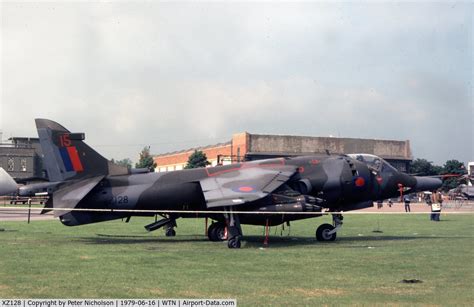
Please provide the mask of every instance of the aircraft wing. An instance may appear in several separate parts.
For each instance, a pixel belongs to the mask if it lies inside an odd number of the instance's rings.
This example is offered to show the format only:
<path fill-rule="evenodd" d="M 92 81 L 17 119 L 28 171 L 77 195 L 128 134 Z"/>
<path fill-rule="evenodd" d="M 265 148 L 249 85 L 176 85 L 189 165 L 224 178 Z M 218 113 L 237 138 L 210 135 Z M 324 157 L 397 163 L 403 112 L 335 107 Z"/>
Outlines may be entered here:
<path fill-rule="evenodd" d="M 54 210 L 54 217 L 59 217 L 71 211 L 66 209 L 74 209 L 81 200 L 106 176 L 104 175 L 81 180 L 67 185 L 54 192 L 53 196 L 52 205 L 54 209 L 64 209 L 66 210 Z"/>
<path fill-rule="evenodd" d="M 206 201 L 207 207 L 210 208 L 225 206 L 235 206 L 254 201 L 265 197 L 274 191 L 287 181 L 297 172 L 297 168 L 294 166 L 279 165 L 271 168 L 261 167 L 241 168 L 226 172 L 211 174 L 206 178 L 199 181 Z"/>

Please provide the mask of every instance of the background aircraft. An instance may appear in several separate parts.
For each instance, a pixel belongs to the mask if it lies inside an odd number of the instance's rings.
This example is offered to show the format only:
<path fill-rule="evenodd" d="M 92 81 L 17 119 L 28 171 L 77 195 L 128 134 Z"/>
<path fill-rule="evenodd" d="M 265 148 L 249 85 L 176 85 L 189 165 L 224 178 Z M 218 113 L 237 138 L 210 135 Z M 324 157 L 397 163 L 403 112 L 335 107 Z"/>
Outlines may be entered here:
<path fill-rule="evenodd" d="M 474 200 L 474 186 L 469 186 L 465 184 L 460 184 L 459 186 L 453 189 L 449 190 L 448 195 L 452 196 L 454 198 L 462 198 L 468 200 Z"/>
<path fill-rule="evenodd" d="M 4 169 L 0 167 L 0 195 L 6 195 L 14 193 L 17 191 L 17 184 L 13 179 Z"/>
<path fill-rule="evenodd" d="M 321 241 L 333 241 L 342 225 L 342 211 L 355 210 L 373 206 L 373 201 L 399 196 L 402 189 L 407 193 L 438 189 L 442 183 L 440 179 L 411 176 L 398 171 L 380 157 L 366 154 L 344 155 L 318 155 L 302 157 L 261 160 L 214 167 L 184 170 L 165 173 L 152 173 L 141 170 L 134 171 L 111 163 L 83 142 L 85 138 L 84 133 L 72 133 L 57 123 L 46 119 L 35 119 L 44 156 L 44 164 L 51 182 L 24 187 L 23 194 L 45 192 L 51 195 L 44 211 L 54 209 L 54 213 L 64 225 L 73 226 L 136 216 L 152 216 L 161 211 L 162 219 L 144 227 L 150 231 L 166 226 L 168 235 L 174 235 L 175 220 L 180 217 L 207 217 L 215 220 L 208 228 L 209 240 L 220 241 L 228 237 L 228 248 L 240 248 L 242 233 L 241 224 L 272 226 L 295 220 L 321 216 L 327 212 L 332 214 L 333 224 L 321 224 L 316 231 L 316 238 Z M 173 212 L 162 213 L 165 209 Z"/>

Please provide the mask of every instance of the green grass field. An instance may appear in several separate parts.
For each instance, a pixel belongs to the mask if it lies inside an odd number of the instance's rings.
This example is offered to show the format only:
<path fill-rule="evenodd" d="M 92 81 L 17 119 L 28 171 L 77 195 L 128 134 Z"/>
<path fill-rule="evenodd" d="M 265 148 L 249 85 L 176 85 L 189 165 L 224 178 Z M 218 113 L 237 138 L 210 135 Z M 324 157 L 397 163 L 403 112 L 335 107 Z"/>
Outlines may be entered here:
<path fill-rule="evenodd" d="M 263 227 L 244 226 L 245 236 L 241 250 L 229 250 L 225 242 L 209 242 L 204 235 L 204 220 L 178 220 L 177 237 L 167 239 L 161 230 L 147 234 L 142 227 L 152 219 L 133 218 L 129 224 L 119 221 L 76 227 L 65 227 L 57 221 L 38 221 L 28 225 L 24 222 L 0 222 L 0 277 L 0 297 L 9 298 L 236 298 L 239 305 L 318 305 L 323 304 L 474 305 L 474 299 L 474 215 L 458 215 L 442 216 L 442 222 L 430 222 L 428 215 L 347 215 L 337 241 L 332 243 L 318 243 L 314 238 L 315 227 L 324 222 L 329 222 L 329 217 L 296 222 L 292 224 L 290 237 L 287 228 L 280 237 L 281 227 L 271 229 L 270 248 L 262 249 Z M 403 279 L 419 279 L 423 283 L 403 284 Z"/>

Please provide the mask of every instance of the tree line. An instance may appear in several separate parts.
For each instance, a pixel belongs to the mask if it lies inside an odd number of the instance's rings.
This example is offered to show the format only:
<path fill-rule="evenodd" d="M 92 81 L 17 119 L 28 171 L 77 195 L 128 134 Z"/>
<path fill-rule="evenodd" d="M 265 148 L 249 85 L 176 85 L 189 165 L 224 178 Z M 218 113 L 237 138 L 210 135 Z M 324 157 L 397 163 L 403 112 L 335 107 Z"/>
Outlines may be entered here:
<path fill-rule="evenodd" d="M 144 168 L 148 169 L 152 172 L 154 172 L 157 165 L 154 161 L 153 157 L 150 153 L 150 146 L 146 146 L 140 153 L 139 160 L 135 165 L 135 168 Z M 184 168 L 187 169 L 197 168 L 201 167 L 205 167 L 211 164 L 208 160 L 206 154 L 201 151 L 195 150 L 194 153 L 189 156 L 187 163 Z M 128 167 L 126 168 L 131 169 L 133 164 L 130 158 L 125 158 L 120 160 L 116 160 L 112 159 L 111 162 L 121 166 Z"/>

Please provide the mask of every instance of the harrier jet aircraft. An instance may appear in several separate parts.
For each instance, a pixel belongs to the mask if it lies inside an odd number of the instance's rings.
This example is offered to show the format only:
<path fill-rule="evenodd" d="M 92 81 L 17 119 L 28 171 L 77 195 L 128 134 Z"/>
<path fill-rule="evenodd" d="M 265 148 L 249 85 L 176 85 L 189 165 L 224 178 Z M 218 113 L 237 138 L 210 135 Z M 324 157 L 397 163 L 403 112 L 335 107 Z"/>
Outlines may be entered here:
<path fill-rule="evenodd" d="M 45 119 L 36 119 L 36 124 L 44 156 L 44 164 L 50 180 L 47 187 L 40 186 L 52 195 L 44 210 L 52 210 L 64 225 L 74 226 L 136 216 L 152 216 L 161 211 L 163 219 L 146 226 L 147 230 L 152 231 L 164 226 L 168 228 L 169 234 L 173 234 L 176 219 L 180 217 L 208 217 L 215 221 L 208 229 L 209 240 L 220 241 L 225 239 L 224 232 L 227 228 L 228 248 L 240 248 L 242 233 L 241 224 L 272 226 L 295 220 L 332 214 L 333 224 L 323 224 L 316 229 L 316 238 L 321 241 L 333 241 L 342 225 L 342 211 L 356 210 L 373 206 L 373 201 L 398 196 L 402 188 L 408 193 L 435 189 L 441 186 L 441 179 L 410 176 L 398 171 L 388 163 L 377 156 L 365 154 L 343 155 L 319 155 L 289 158 L 282 158 L 245 162 L 222 166 L 176 171 L 164 173 L 154 173 L 132 170 L 113 164 L 82 141 L 86 138 L 83 133 L 72 133 L 58 123 Z"/>

